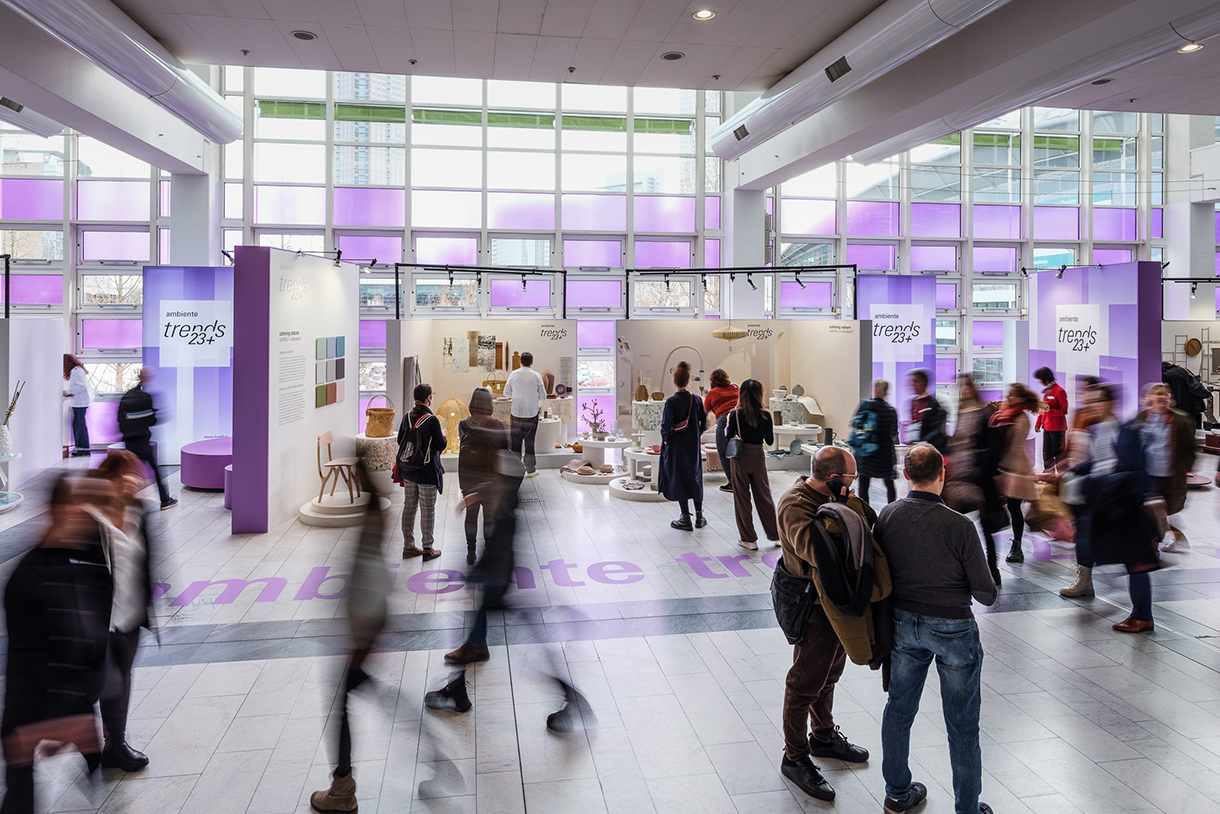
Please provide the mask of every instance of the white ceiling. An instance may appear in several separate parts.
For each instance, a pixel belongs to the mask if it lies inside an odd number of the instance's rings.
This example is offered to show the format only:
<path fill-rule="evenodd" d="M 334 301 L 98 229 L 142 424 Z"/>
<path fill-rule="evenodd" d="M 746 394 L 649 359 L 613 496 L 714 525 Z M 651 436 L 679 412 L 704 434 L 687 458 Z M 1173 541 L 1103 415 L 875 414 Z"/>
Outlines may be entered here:
<path fill-rule="evenodd" d="M 184 62 L 358 71 L 614 85 L 736 90 L 765 90 L 882 4 L 880 0 L 116 0 L 116 4 Z M 690 15 L 705 7 L 718 12 L 713 20 L 699 23 Z M 319 35 L 316 41 L 302 42 L 289 35 L 300 28 Z M 660 57 L 671 50 L 686 54 L 673 63 Z"/>
<path fill-rule="evenodd" d="M 1088 83 L 1047 100 L 1041 104 L 1048 107 L 1067 107 L 1094 110 L 1128 111 L 1171 114 L 1220 115 L 1220 37 L 1207 42 L 1202 50 L 1191 54 L 1171 53 L 1129 70 L 1108 73 L 1104 78 L 1112 78 L 1112 82 L 1099 86 Z"/>

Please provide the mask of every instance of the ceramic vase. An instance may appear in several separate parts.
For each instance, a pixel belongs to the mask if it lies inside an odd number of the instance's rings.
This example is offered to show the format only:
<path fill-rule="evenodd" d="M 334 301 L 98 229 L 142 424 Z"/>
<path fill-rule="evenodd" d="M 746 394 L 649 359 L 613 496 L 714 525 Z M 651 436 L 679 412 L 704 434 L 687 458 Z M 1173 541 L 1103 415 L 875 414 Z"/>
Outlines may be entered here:
<path fill-rule="evenodd" d="M 9 428 L 6 426 L 0 426 L 0 455 L 8 455 L 13 453 L 13 445 L 12 436 Z"/>

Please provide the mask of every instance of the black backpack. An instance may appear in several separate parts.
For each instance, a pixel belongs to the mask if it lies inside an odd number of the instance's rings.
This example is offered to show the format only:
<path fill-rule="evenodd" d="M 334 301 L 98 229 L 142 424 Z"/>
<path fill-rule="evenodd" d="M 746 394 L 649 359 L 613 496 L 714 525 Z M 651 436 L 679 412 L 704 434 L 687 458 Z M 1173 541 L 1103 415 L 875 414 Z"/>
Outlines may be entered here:
<path fill-rule="evenodd" d="M 415 472 L 432 465 L 431 434 L 421 431 L 421 427 L 428 419 L 436 417 L 432 414 L 424 413 L 408 428 L 398 454 L 398 472 Z"/>

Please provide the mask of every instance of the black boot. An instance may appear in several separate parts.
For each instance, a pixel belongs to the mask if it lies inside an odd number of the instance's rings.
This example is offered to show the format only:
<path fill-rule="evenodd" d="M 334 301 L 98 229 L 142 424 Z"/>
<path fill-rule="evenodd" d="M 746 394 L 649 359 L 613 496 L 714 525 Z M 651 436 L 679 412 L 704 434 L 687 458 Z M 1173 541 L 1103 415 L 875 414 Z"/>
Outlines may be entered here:
<path fill-rule="evenodd" d="M 562 707 L 556 712 L 549 715 L 546 723 L 548 730 L 559 733 L 567 733 L 573 731 L 578 717 L 582 720 L 586 729 L 591 728 L 596 725 L 596 719 L 588 702 L 575 688 L 561 679 L 557 679 L 565 695 L 565 701 Z"/>
<path fill-rule="evenodd" d="M 472 707 L 466 687 L 465 674 L 463 670 L 448 684 L 440 690 L 430 692 L 425 695 L 424 702 L 429 709 L 440 710 L 455 710 L 463 713 L 469 711 Z"/>
<path fill-rule="evenodd" d="M 1006 557 L 1006 562 L 1011 563 L 1022 563 L 1024 559 L 1022 548 L 1019 540 L 1014 540 L 1011 547 L 1010 551 Z"/>
<path fill-rule="evenodd" d="M 476 540 L 467 540 L 467 555 L 466 560 L 469 565 L 475 564 L 476 560 Z"/>
<path fill-rule="evenodd" d="M 683 513 L 678 519 L 671 522 L 671 527 L 675 529 L 687 531 L 692 531 L 694 527 L 689 514 Z"/>
<path fill-rule="evenodd" d="M 697 511 L 694 524 L 695 528 L 702 528 L 706 526 L 707 522 L 702 513 Z"/>

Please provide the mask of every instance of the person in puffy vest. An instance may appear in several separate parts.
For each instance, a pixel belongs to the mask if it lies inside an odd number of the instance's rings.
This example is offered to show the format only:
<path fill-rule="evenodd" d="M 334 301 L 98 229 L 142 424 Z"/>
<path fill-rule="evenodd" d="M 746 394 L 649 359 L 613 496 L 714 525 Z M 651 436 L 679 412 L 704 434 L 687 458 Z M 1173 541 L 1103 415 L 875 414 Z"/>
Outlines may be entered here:
<path fill-rule="evenodd" d="M 854 438 L 865 440 L 866 444 L 855 450 L 855 455 L 859 469 L 858 480 L 858 494 L 862 500 L 868 503 L 871 478 L 883 479 L 886 490 L 886 502 L 891 504 L 897 497 L 895 481 L 896 453 L 895 448 L 898 441 L 898 419 L 896 410 L 886 400 L 890 384 L 882 378 L 874 381 L 873 398 L 860 403 L 853 419 L 853 432 L 849 437 L 848 444 Z M 862 430 L 866 424 L 872 425 L 867 431 Z M 857 432 L 856 425 L 861 425 L 861 431 Z"/>

